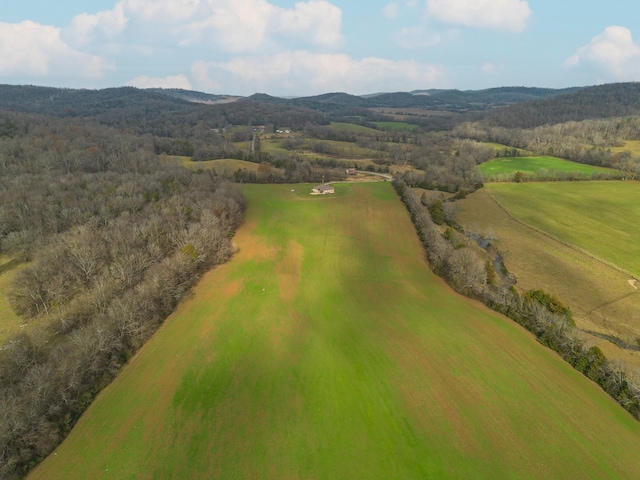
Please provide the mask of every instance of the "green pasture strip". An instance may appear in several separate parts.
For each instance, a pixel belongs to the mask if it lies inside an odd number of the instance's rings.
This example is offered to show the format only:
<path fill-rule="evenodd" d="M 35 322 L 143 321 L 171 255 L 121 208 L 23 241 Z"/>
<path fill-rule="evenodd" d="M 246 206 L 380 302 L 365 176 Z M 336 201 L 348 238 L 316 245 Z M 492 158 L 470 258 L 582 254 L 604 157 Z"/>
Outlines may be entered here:
<path fill-rule="evenodd" d="M 605 181 L 600 182 L 566 182 L 511 184 L 491 184 L 486 186 L 488 193 L 513 216 L 529 225 L 549 234 L 562 241 L 591 253 L 640 278 L 640 182 Z"/>
<path fill-rule="evenodd" d="M 521 155 L 531 155 L 532 152 L 520 148 L 510 147 L 510 146 L 493 142 L 477 142 L 485 146 L 493 148 L 493 149 L 501 152 L 506 150 L 511 151 L 515 150 Z"/>
<path fill-rule="evenodd" d="M 573 173 L 581 177 L 590 177 L 595 174 L 603 174 L 619 176 L 619 172 L 612 169 L 577 163 L 555 157 L 541 156 L 536 157 L 510 157 L 496 158 L 482 164 L 477 168 L 489 179 L 512 175 L 519 171 L 525 173 L 535 173 L 552 176 L 552 172 Z"/>
<path fill-rule="evenodd" d="M 457 478 L 638 478 L 640 474 L 640 424 L 589 381 L 514 323 L 457 294 L 431 273 L 405 208 L 387 183 L 336 185 L 336 195 L 309 196 L 311 185 L 246 185 L 249 204 L 246 221 L 235 238 L 239 251 L 231 262 L 204 275 L 190 299 L 183 303 L 109 387 L 102 392 L 62 446 L 35 470 L 30 478 L 57 479 L 80 478 L 166 479 L 188 478 L 255 479 L 309 478 L 322 479 Z"/>
<path fill-rule="evenodd" d="M 340 131 L 345 131 L 349 132 L 366 134 L 375 135 L 379 135 L 380 133 L 378 130 L 368 127 L 356 124 L 337 122 L 331 122 L 331 128 Z"/>
<path fill-rule="evenodd" d="M 382 121 L 376 122 L 371 122 L 378 127 L 385 130 L 405 132 L 409 132 L 414 130 L 418 128 L 418 125 L 406 123 L 406 122 Z"/>

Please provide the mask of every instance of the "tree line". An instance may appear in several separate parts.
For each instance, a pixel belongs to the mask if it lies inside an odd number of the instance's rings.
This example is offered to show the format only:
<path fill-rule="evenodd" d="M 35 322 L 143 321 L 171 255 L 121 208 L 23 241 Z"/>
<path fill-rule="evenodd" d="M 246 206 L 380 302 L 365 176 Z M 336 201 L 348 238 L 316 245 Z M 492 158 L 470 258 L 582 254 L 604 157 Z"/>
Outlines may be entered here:
<path fill-rule="evenodd" d="M 0 347 L 0 478 L 20 478 L 64 438 L 86 407 L 172 311 L 201 273 L 229 258 L 233 254 L 232 235 L 244 216 L 245 201 L 240 189 L 210 172 L 194 172 L 162 164 L 154 154 L 148 138 L 120 133 L 95 125 L 72 124 L 68 121 L 28 116 L 11 118 L 14 131 L 0 139 L 0 253 L 28 263 L 16 274 L 9 295 L 12 305 L 28 325 Z"/>

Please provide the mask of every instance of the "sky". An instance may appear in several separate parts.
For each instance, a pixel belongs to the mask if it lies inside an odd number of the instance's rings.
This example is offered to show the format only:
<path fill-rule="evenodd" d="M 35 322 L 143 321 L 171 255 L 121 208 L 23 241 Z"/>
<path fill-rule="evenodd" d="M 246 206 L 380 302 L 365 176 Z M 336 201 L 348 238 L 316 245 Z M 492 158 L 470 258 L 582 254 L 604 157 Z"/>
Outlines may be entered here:
<path fill-rule="evenodd" d="M 95 89 L 120 86 L 180 88 L 217 94 L 250 95 L 257 92 L 280 96 L 302 96 L 333 92 L 361 94 L 443 88 L 474 90 L 503 86 L 528 86 L 558 88 L 640 80 L 640 0 L 331 0 L 2 0 L 0 7 L 0 83 Z"/>

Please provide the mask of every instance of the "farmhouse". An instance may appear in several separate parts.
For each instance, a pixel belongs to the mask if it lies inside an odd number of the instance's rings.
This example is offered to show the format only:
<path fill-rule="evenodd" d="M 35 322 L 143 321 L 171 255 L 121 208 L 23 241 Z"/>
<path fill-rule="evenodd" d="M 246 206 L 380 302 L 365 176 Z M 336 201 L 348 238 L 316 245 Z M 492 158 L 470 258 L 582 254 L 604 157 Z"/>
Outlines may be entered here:
<path fill-rule="evenodd" d="M 348 168 L 347 170 L 346 168 L 346 173 L 349 175 L 355 175 L 357 172 L 355 168 Z"/>
<path fill-rule="evenodd" d="M 312 194 L 331 194 L 335 193 L 335 190 L 333 186 L 328 184 L 324 184 L 316 186 L 312 190 Z"/>

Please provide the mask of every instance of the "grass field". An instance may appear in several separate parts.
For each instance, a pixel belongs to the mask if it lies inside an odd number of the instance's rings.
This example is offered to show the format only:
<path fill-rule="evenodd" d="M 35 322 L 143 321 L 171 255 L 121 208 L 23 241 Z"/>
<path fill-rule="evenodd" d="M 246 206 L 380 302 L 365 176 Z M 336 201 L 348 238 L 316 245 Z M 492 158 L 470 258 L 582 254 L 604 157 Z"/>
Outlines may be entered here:
<path fill-rule="evenodd" d="M 525 173 L 538 174 L 542 177 L 551 176 L 553 172 L 564 173 L 574 173 L 576 177 L 583 178 L 590 178 L 595 174 L 604 174 L 614 176 L 621 175 L 616 170 L 577 163 L 555 157 L 541 156 L 535 157 L 506 157 L 496 158 L 482 164 L 478 168 L 488 180 L 507 180 L 512 179 L 515 172 L 519 171 Z"/>
<path fill-rule="evenodd" d="M 10 305 L 8 297 L 8 293 L 14 275 L 24 268 L 24 264 L 19 263 L 17 260 L 0 255 L 0 346 L 8 336 L 19 331 L 21 326 L 24 322 L 13 310 Z"/>
<path fill-rule="evenodd" d="M 640 140 L 630 140 L 625 142 L 625 145 L 621 147 L 615 147 L 610 150 L 615 153 L 622 152 L 626 151 L 637 157 L 640 157 Z"/>
<path fill-rule="evenodd" d="M 331 122 L 331 128 L 340 131 L 345 131 L 350 132 L 367 134 L 374 135 L 379 135 L 380 133 L 378 130 L 364 126 L 356 124 L 345 123 L 337 122 Z"/>
<path fill-rule="evenodd" d="M 509 150 L 516 150 L 521 155 L 531 155 L 532 152 L 523 149 L 512 147 L 506 145 L 493 142 L 480 142 L 482 145 L 490 147 L 497 151 L 501 152 Z"/>
<path fill-rule="evenodd" d="M 234 159 L 220 159 L 196 162 L 192 161 L 190 157 L 182 156 L 167 156 L 166 154 L 163 158 L 192 170 L 197 170 L 201 169 L 206 170 L 212 169 L 221 174 L 230 174 L 240 169 L 246 169 L 252 171 L 257 171 L 259 167 L 257 163 Z"/>
<path fill-rule="evenodd" d="M 640 182 L 564 182 L 560 183 L 498 184 L 487 186 L 487 192 L 511 214 L 525 223 L 541 230 L 569 244 L 585 250 L 629 272 L 640 279 L 640 193 Z"/>
<path fill-rule="evenodd" d="M 414 130 L 419 127 L 415 124 L 411 124 L 404 122 L 394 122 L 388 121 L 390 122 L 379 121 L 381 122 L 371 122 L 378 127 L 386 130 L 404 132 L 402 131 L 409 132 Z"/>
<path fill-rule="evenodd" d="M 497 247 L 506 254 L 506 265 L 518 278 L 517 286 L 522 291 L 541 288 L 557 296 L 572 309 L 577 326 L 584 330 L 617 337 L 633 345 L 640 334 L 640 326 L 637 313 L 640 309 L 640 292 L 628 283 L 629 276 L 520 222 L 509 216 L 489 194 L 509 186 L 504 184 L 492 184 L 472 194 L 462 201 L 459 219 L 466 229 L 485 235 L 489 233 L 498 238 Z M 560 204 L 565 187 L 582 189 L 588 184 L 554 183 L 534 200 L 531 208 L 545 209 L 549 221 L 557 225 L 565 223 L 567 217 L 574 217 L 574 210 L 561 211 Z M 635 368 L 640 369 L 640 352 L 620 349 L 611 342 L 590 335 L 584 338 L 590 344 L 598 345 L 608 357 L 618 359 Z M 627 186 L 631 191 L 621 195 L 621 202 L 633 195 L 633 183 L 624 184 L 622 189 L 620 182 L 589 183 L 590 187 L 602 188 L 607 196 L 615 199 Z M 539 188 L 538 184 L 518 184 L 513 194 L 531 200 L 526 190 Z M 598 201 L 587 196 L 585 208 L 592 212 Z M 508 196 L 498 195 L 506 208 L 510 209 Z M 545 195 L 553 207 L 541 202 Z M 598 233 L 609 229 L 600 225 Z M 537 228 L 544 228 L 543 224 L 537 223 Z M 559 212 L 561 217 L 551 217 Z"/>
<path fill-rule="evenodd" d="M 246 186 L 249 205 L 246 222 L 235 237 L 240 252 L 227 264 L 204 275 L 194 292 L 88 410 L 65 443 L 33 472 L 30 478 L 55 479 L 84 478 L 248 478 L 384 479 L 395 478 L 636 478 L 640 477 L 640 425 L 603 393 L 517 325 L 456 294 L 430 272 L 407 213 L 388 183 L 338 185 L 335 197 L 311 197 L 302 186 Z"/>

